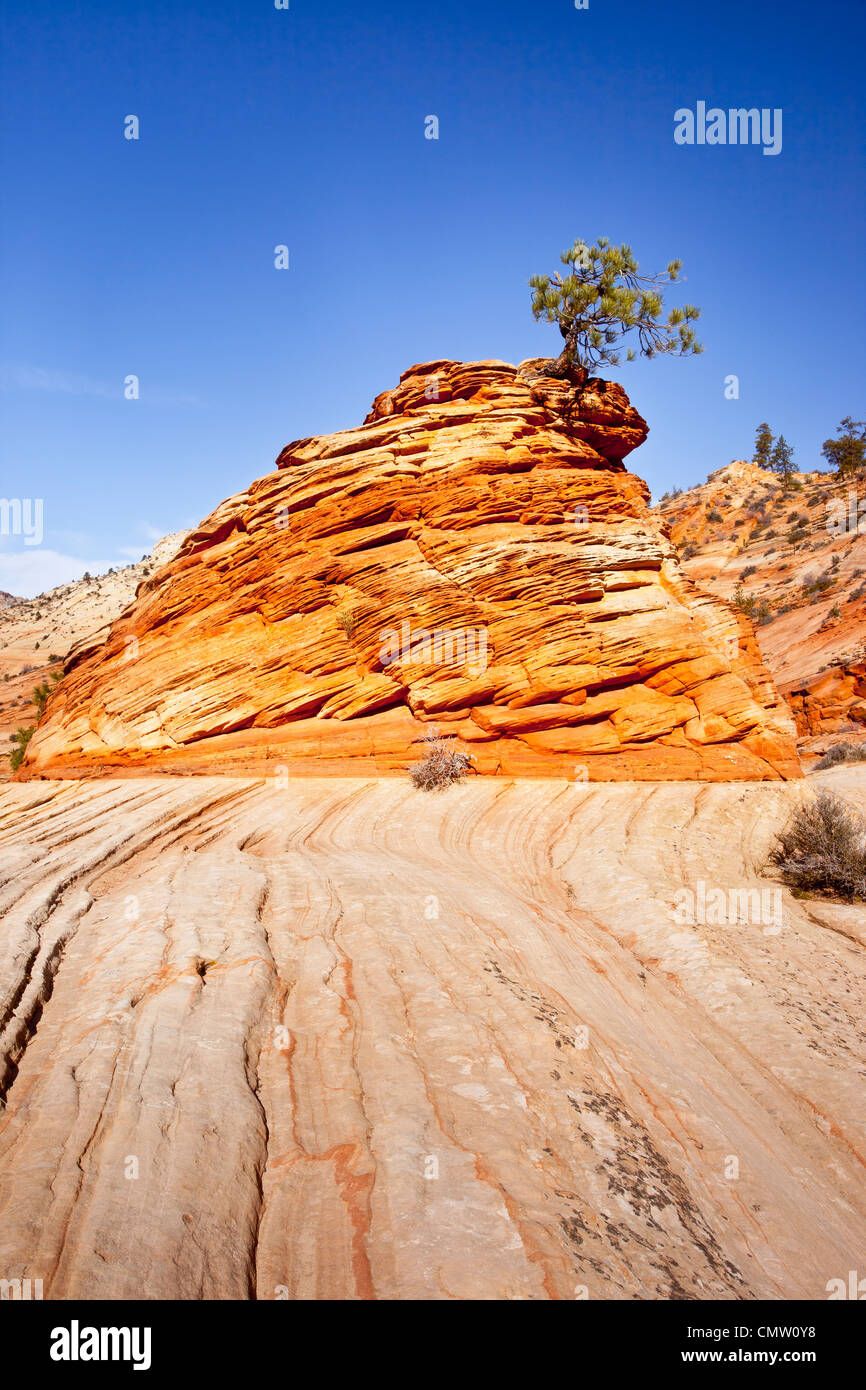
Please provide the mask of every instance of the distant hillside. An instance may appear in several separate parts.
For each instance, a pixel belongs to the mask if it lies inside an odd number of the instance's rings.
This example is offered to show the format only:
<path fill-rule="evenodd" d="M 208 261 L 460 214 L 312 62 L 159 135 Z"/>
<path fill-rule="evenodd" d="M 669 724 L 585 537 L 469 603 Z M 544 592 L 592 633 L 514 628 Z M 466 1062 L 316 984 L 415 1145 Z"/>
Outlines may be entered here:
<path fill-rule="evenodd" d="M 751 612 L 761 650 L 779 688 L 793 707 L 804 751 L 818 751 L 843 734 L 856 742 L 866 737 L 866 478 L 841 481 L 829 473 L 797 473 L 786 491 L 774 474 L 745 461 L 736 461 L 710 475 L 706 483 L 662 498 L 656 509 L 668 525 L 687 575 L 710 593 L 730 599 L 739 591 L 741 605 Z M 857 530 L 857 503 L 864 499 L 862 532 Z"/>
<path fill-rule="evenodd" d="M 37 717 L 31 694 L 50 669 L 60 669 L 67 655 L 80 643 L 100 639 L 112 621 L 132 602 L 140 583 L 172 558 L 184 540 L 186 531 L 163 538 L 143 560 L 100 576 L 87 577 L 60 586 L 31 600 L 0 592 L 0 780 L 9 776 L 7 755 L 11 748 L 9 737 L 15 729 L 32 725 Z"/>

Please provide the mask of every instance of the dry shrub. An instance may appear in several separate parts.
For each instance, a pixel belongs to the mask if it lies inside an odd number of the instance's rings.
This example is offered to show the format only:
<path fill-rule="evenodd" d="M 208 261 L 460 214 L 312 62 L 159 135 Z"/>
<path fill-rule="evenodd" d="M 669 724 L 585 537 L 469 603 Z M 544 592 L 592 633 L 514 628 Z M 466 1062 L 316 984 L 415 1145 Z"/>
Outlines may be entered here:
<path fill-rule="evenodd" d="M 822 790 L 795 810 L 786 826 L 778 835 L 769 856 L 770 862 L 779 868 L 784 882 L 792 888 L 837 897 L 849 902 L 866 900 L 866 822 L 861 815 L 834 793 Z"/>
<path fill-rule="evenodd" d="M 866 761 L 866 745 L 860 746 L 844 741 L 830 747 L 816 765 L 816 770 L 822 770 L 841 763 Z"/>
<path fill-rule="evenodd" d="M 471 767 L 473 756 L 451 738 L 441 735 L 435 726 L 431 726 L 422 736 L 421 742 L 426 745 L 423 757 L 409 769 L 409 774 L 415 787 L 429 791 L 442 789 L 460 780 Z"/>
<path fill-rule="evenodd" d="M 351 612 L 347 610 L 339 610 L 336 614 L 336 622 L 350 640 L 353 636 L 358 625 L 358 621 L 355 615 Z"/>

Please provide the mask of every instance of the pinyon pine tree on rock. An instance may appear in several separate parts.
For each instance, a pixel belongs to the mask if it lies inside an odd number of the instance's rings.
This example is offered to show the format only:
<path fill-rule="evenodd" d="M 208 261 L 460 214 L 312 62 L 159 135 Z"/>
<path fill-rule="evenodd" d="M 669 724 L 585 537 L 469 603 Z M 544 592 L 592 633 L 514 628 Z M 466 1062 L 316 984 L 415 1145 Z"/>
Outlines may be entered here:
<path fill-rule="evenodd" d="M 607 238 L 601 236 L 593 246 L 579 239 L 559 257 L 569 272 L 531 276 L 532 308 L 534 319 L 557 323 L 566 344 L 554 363 L 550 374 L 586 380 L 591 370 L 603 364 L 618 365 L 621 357 L 615 346 L 633 330 L 638 334 L 638 352 L 629 346 L 626 360 L 633 360 L 639 354 L 650 359 L 660 354 L 695 355 L 703 350 L 691 325 L 700 316 L 700 309 L 690 304 L 670 310 L 666 321 L 662 321 L 663 288 L 677 281 L 683 264 L 678 259 L 670 262 L 665 272 L 641 277 L 638 264 L 629 245 L 613 246 Z"/>

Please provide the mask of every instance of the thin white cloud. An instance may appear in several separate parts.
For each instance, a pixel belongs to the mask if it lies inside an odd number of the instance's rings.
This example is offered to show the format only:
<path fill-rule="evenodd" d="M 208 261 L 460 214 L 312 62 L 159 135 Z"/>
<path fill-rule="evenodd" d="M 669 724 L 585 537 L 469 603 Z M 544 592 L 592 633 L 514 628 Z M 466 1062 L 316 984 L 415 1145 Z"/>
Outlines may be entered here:
<path fill-rule="evenodd" d="M 122 376 L 115 385 L 91 379 L 81 374 L 64 370 L 54 370 L 22 364 L 0 364 L 0 391 L 30 390 L 81 397 L 95 397 L 114 400 L 124 400 L 124 380 Z M 140 399 L 132 403 L 137 405 L 148 404 L 202 408 L 207 403 L 193 394 L 140 382 Z"/>
<path fill-rule="evenodd" d="M 104 383 L 92 380 L 80 374 L 59 370 L 50 370 L 25 365 L 1 364 L 0 369 L 0 390 L 32 390 L 81 396 L 97 396 L 107 398 L 122 395 L 122 391 L 113 390 Z"/>

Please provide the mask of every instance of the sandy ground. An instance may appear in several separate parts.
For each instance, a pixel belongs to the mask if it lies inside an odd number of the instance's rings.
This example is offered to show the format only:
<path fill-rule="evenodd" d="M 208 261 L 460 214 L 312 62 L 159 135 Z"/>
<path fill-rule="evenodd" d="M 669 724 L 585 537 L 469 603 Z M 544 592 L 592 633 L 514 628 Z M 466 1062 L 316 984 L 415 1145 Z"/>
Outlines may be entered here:
<path fill-rule="evenodd" d="M 774 830 L 811 785 L 830 784 L 866 808 L 866 769 L 842 768 L 798 784 L 571 784 L 480 779 L 431 797 L 392 780 L 160 779 L 8 785 L 0 790 L 0 1078 L 0 1275 L 43 1278 L 46 1298 L 825 1299 L 827 1282 L 861 1266 L 866 1236 L 864 1169 L 864 909 L 795 900 L 758 873 Z M 763 886 L 769 897 L 740 921 L 706 922 L 704 897 Z"/>

